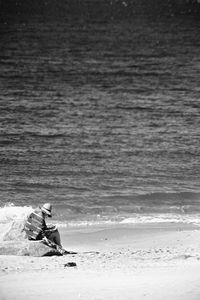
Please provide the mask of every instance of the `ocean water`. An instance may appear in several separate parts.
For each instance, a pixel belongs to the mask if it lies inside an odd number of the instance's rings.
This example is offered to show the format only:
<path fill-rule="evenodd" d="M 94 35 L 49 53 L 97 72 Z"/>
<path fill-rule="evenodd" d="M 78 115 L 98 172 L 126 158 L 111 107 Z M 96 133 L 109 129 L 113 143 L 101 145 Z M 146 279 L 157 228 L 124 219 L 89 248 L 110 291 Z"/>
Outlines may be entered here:
<path fill-rule="evenodd" d="M 54 221 L 67 226 L 107 223 L 168 222 L 191 222 L 198 223 L 200 218 L 200 137 L 199 133 L 200 121 L 200 88 L 199 83 L 200 61 L 200 40 L 199 35 L 200 21 L 190 16 L 176 16 L 168 18 L 150 18 L 145 16 L 125 19 L 98 20 L 66 19 L 21 16 L 0 24 L 0 195 L 0 222 L 5 222 L 27 215 L 33 208 L 45 202 L 52 202 L 54 209 Z"/>

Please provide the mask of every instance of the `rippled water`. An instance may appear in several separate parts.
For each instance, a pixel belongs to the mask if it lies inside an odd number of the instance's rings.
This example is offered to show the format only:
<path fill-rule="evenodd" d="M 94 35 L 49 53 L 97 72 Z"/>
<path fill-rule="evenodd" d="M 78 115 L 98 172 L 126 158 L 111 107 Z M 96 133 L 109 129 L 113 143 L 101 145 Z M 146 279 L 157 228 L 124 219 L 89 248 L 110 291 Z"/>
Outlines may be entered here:
<path fill-rule="evenodd" d="M 200 89 L 199 85 L 200 55 L 199 21 L 188 17 L 176 17 L 156 20 L 145 18 L 137 18 L 125 21 L 95 22 L 80 22 L 52 20 L 45 21 L 40 18 L 34 18 L 2 24 L 0 30 L 1 39 L 0 48 L 0 166 L 0 202 L 2 207 L 10 202 L 20 206 L 27 205 L 37 205 L 49 200 L 53 203 L 63 218 L 104 214 L 118 214 L 136 212 L 175 212 L 184 207 L 185 211 L 194 212 L 199 210 L 200 198 L 199 164 L 200 148 L 199 130 L 200 120 Z"/>

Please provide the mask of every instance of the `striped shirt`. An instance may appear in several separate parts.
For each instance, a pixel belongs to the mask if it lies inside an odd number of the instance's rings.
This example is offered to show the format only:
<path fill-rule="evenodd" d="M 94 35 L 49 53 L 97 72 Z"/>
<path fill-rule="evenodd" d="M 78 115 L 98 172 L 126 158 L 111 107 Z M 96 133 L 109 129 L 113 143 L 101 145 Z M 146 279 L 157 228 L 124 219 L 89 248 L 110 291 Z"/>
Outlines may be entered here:
<path fill-rule="evenodd" d="M 47 230 L 47 227 L 45 221 L 44 216 L 40 208 L 38 208 L 30 214 L 26 222 L 24 229 L 29 240 L 39 240 L 43 238 L 43 233 L 46 228 Z"/>

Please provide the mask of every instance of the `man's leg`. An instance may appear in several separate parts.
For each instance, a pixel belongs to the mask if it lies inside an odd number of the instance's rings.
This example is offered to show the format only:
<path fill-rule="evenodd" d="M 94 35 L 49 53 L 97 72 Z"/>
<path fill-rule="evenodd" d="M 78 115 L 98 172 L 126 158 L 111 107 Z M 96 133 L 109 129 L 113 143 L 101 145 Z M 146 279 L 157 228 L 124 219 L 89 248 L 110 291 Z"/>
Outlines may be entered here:
<path fill-rule="evenodd" d="M 60 246 L 62 246 L 61 244 L 61 240 L 59 231 L 57 229 L 56 231 L 50 232 L 49 231 L 47 235 L 46 235 L 48 239 L 55 243 L 56 244 Z"/>

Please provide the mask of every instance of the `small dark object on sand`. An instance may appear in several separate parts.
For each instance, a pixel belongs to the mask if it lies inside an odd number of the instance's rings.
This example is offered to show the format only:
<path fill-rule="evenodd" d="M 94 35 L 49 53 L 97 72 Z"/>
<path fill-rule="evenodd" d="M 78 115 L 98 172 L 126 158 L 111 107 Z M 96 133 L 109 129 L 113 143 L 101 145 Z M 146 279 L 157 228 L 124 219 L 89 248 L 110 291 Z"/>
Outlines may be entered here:
<path fill-rule="evenodd" d="M 64 267 L 73 267 L 77 266 L 75 262 L 69 262 L 65 264 L 64 263 Z"/>
<path fill-rule="evenodd" d="M 72 254 L 77 254 L 77 252 L 64 250 L 63 253 L 63 255 L 71 254 L 74 255 Z"/>

